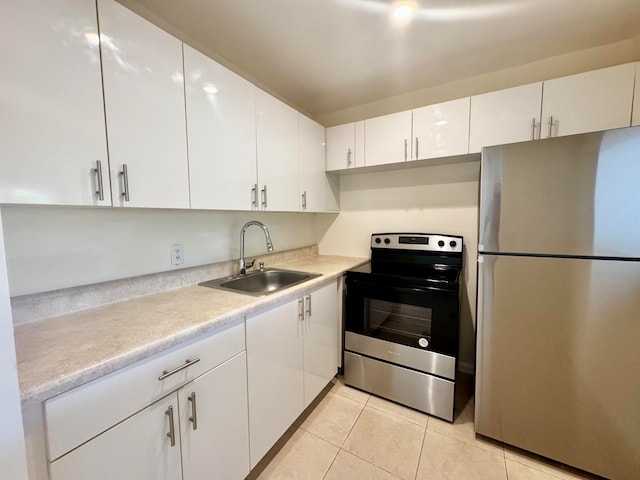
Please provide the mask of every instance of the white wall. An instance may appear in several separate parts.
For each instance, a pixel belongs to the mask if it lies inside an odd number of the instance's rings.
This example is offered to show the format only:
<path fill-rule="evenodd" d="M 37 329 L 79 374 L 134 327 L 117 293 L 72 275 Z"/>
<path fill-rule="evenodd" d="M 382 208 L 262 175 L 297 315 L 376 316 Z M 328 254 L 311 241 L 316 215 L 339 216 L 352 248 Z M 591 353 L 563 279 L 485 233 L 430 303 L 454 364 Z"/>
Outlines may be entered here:
<path fill-rule="evenodd" d="M 5 267 L 5 254 L 2 242 L 3 233 L 1 220 L 0 222 L 0 413 L 0 478 L 16 480 L 27 478 L 25 445 L 22 420 L 18 382 L 12 318 L 9 297 L 7 274 Z M 2 216 L 0 211 L 0 221 Z"/>
<path fill-rule="evenodd" d="M 239 212 L 139 209 L 3 206 L 1 210 L 5 233 L 5 241 L 10 291 L 11 297 L 174 269 L 170 262 L 170 245 L 180 243 L 184 248 L 185 263 L 180 267 L 188 267 L 239 258 L 239 235 L 242 224 L 253 219 L 261 221 L 269 228 L 275 251 L 281 251 L 315 244 L 314 215 L 297 213 Z M 255 255 L 266 251 L 264 235 L 258 227 L 251 227 L 246 233 L 246 255 Z"/>
<path fill-rule="evenodd" d="M 377 232 L 414 232 L 454 234 L 463 236 L 465 249 L 464 282 L 461 304 L 461 344 L 460 359 L 463 368 L 469 369 L 475 362 L 475 309 L 479 162 L 423 167 L 394 171 L 345 175 L 340 178 L 341 196 L 341 211 L 340 216 L 318 215 L 316 224 L 320 253 L 369 257 L 370 234 Z"/>

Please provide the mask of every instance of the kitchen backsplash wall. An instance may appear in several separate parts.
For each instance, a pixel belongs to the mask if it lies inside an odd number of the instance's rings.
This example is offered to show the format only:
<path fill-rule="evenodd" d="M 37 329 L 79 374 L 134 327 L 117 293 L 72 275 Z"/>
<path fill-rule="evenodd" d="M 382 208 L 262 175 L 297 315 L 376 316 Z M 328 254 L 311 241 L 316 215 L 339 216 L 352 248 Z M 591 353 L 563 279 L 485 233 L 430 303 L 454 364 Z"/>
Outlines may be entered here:
<path fill-rule="evenodd" d="M 194 266 L 239 258 L 239 236 L 242 225 L 249 220 L 259 220 L 268 225 L 276 252 L 316 244 L 314 214 L 290 213 L 94 208 L 3 206 L 2 210 L 9 282 L 11 296 L 23 295 Z M 264 234 L 258 227 L 251 227 L 246 234 L 246 256 L 257 255 L 266 252 Z M 178 267 L 170 265 L 170 247 L 174 244 L 183 244 L 184 264 Z"/>
<path fill-rule="evenodd" d="M 475 360 L 475 328 L 477 232 L 479 160 L 467 163 L 411 168 L 394 171 L 345 175 L 340 178 L 341 194 L 340 198 L 341 212 L 337 217 L 324 214 L 317 214 L 317 225 L 320 253 L 369 257 L 370 235 L 376 232 L 398 232 L 458 234 L 464 237 L 465 254 L 464 265 L 464 282 L 461 304 L 461 348 L 460 357 L 461 367 L 471 373 Z"/>

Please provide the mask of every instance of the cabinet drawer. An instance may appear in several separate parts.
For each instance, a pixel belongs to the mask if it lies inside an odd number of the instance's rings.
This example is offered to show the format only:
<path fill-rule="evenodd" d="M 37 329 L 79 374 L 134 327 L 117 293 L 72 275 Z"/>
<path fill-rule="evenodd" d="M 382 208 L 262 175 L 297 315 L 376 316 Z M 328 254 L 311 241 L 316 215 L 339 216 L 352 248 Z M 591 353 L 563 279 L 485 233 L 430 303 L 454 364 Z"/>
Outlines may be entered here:
<path fill-rule="evenodd" d="M 49 460 L 52 461 L 74 448 L 142 409 L 237 354 L 245 349 L 244 322 L 239 318 L 238 321 L 215 332 L 178 346 L 98 379 L 46 401 L 45 406 Z M 163 372 L 173 370 L 196 358 L 201 360 L 159 381 Z"/>

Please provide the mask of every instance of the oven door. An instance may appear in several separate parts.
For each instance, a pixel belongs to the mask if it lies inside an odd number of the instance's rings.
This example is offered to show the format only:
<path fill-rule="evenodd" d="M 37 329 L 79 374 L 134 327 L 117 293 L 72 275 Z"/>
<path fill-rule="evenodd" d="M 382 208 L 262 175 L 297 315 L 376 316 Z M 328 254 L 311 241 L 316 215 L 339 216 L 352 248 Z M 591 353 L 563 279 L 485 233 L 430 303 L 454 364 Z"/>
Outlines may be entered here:
<path fill-rule="evenodd" d="M 363 276 L 351 276 L 347 273 L 347 285 L 345 323 L 345 331 L 419 349 L 441 353 L 457 358 L 458 348 L 458 329 L 459 305 L 457 292 L 408 285 L 390 284 L 388 278 L 371 274 Z"/>

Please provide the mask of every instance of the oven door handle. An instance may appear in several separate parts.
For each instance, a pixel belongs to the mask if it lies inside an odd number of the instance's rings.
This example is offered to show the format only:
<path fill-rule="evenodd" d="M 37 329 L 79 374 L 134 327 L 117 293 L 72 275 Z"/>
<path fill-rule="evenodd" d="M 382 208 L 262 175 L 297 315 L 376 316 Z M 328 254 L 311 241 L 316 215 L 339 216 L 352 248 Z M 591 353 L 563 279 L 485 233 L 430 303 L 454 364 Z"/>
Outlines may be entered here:
<path fill-rule="evenodd" d="M 351 279 L 347 279 L 348 291 L 347 296 L 369 296 L 372 291 L 384 290 L 383 297 L 392 291 L 414 295 L 427 295 L 450 296 L 458 296 L 457 290 L 442 289 L 435 287 L 428 287 L 416 285 L 414 286 L 407 285 L 391 286 L 387 283 L 382 283 Z"/>

